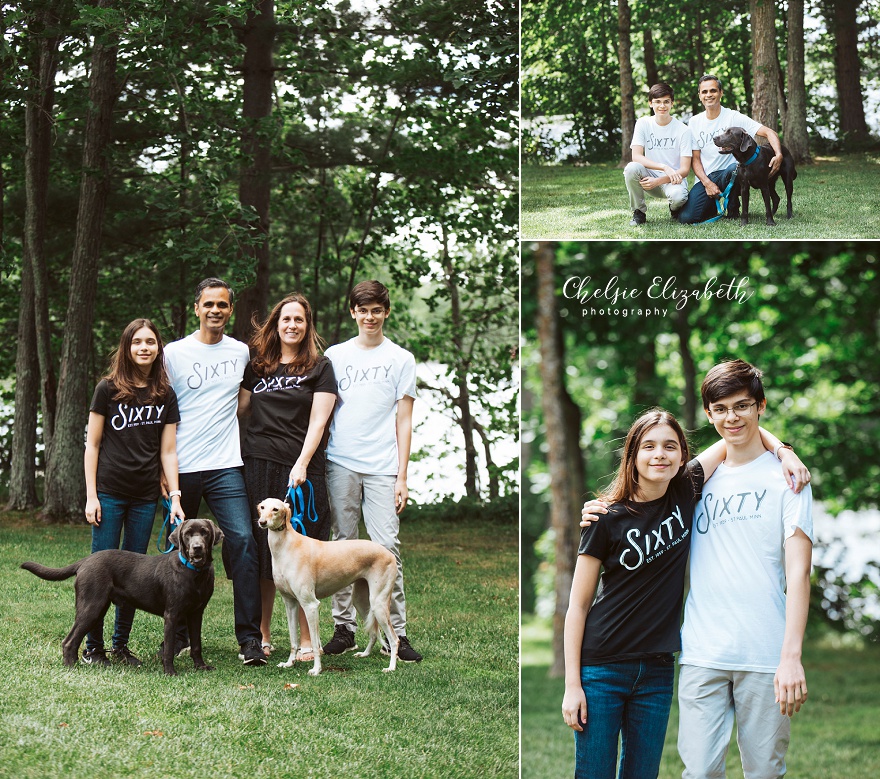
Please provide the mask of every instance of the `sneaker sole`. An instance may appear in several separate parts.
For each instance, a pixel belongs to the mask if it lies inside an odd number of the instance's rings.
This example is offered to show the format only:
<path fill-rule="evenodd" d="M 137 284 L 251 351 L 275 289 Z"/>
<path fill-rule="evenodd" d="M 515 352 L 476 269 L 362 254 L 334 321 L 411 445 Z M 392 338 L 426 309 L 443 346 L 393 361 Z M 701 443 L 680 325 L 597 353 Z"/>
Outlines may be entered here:
<path fill-rule="evenodd" d="M 417 659 L 407 659 L 403 658 L 399 653 L 398 655 L 398 660 L 402 662 L 411 663 L 416 663 L 421 662 L 423 658 L 421 657 Z M 391 656 L 390 650 L 385 650 L 384 648 L 380 650 L 380 654 L 389 657 Z"/>
<path fill-rule="evenodd" d="M 337 656 L 350 652 L 358 650 L 360 648 L 356 645 L 349 647 L 337 652 L 333 651 L 328 651 L 326 647 L 322 647 L 322 654 L 326 655 Z"/>

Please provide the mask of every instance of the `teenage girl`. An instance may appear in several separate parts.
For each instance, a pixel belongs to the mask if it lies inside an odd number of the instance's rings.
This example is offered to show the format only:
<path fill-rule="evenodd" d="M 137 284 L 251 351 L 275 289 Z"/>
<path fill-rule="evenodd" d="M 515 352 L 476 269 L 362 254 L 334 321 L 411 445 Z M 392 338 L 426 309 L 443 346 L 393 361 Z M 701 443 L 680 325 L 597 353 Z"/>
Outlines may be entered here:
<path fill-rule="evenodd" d="M 164 367 L 162 338 L 153 323 L 146 319 L 135 319 L 124 329 L 107 375 L 98 383 L 91 402 L 84 461 L 87 496 L 85 515 L 92 528 L 92 552 L 119 548 L 122 535 L 122 549 L 146 554 L 160 494 L 160 475 L 164 470 L 170 491 L 172 522 L 184 520 L 178 485 L 178 462 L 176 452 L 176 426 L 180 419 L 176 396 L 169 384 Z M 121 604 L 116 611 L 111 657 L 130 665 L 141 665 L 141 661 L 129 650 L 128 644 L 135 608 Z M 103 641 L 103 628 L 101 624 L 88 634 L 82 658 L 85 663 L 110 665 Z"/>
<path fill-rule="evenodd" d="M 726 443 L 721 439 L 690 462 L 687 439 L 678 421 L 666 411 L 656 408 L 640 416 L 628 431 L 619 468 L 609 488 L 584 509 L 608 514 L 582 531 L 564 631 L 565 691 L 562 707 L 564 720 L 576 733 L 576 778 L 590 779 L 650 779 L 658 774 L 672 696 L 675 652 L 680 650 L 680 623 L 685 573 L 695 510 L 703 485 L 726 456 Z M 788 449 L 783 466 L 792 469 L 803 464 Z M 766 448 L 773 450 L 781 441 L 761 430 Z"/>

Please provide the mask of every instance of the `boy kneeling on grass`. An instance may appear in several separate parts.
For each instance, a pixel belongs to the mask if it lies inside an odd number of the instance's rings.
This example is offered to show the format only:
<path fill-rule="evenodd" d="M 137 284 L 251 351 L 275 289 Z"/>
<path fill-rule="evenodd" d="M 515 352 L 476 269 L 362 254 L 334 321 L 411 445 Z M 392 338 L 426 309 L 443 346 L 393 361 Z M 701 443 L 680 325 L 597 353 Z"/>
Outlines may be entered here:
<path fill-rule="evenodd" d="M 623 171 L 633 216 L 630 225 L 635 226 L 646 223 L 646 193 L 654 197 L 667 199 L 671 214 L 675 218 L 688 199 L 687 177 L 691 168 L 692 147 L 690 131 L 686 125 L 671 115 L 674 96 L 672 88 L 663 82 L 651 86 L 648 94 L 649 104 L 655 115 L 638 118 L 631 143 L 632 160 Z"/>

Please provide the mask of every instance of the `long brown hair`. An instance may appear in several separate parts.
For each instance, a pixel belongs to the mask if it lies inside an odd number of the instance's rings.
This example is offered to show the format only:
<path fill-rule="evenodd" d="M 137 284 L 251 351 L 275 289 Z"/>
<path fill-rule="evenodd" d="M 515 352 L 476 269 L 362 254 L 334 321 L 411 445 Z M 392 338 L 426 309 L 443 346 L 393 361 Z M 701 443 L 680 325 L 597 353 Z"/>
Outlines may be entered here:
<path fill-rule="evenodd" d="M 164 366 L 164 349 L 162 337 L 155 325 L 149 319 L 137 318 L 127 325 L 120 338 L 119 346 L 112 356 L 109 371 L 104 377 L 113 387 L 113 398 L 130 404 L 142 400 L 143 396 L 139 394 L 138 383 L 145 378 L 131 357 L 131 344 L 135 333 L 142 328 L 146 327 L 155 335 L 158 347 L 157 355 L 146 378 L 146 386 L 147 402 L 155 404 L 165 399 L 170 389 L 170 383 Z"/>
<path fill-rule="evenodd" d="M 305 311 L 306 331 L 300 344 L 298 353 L 286 367 L 288 374 L 300 373 L 309 370 L 315 366 L 320 358 L 323 341 L 317 334 L 314 325 L 312 309 L 307 299 L 301 293 L 291 293 L 275 305 L 268 317 L 262 324 L 255 323 L 256 330 L 250 341 L 250 345 L 254 352 L 252 366 L 256 374 L 262 378 L 272 375 L 276 372 L 281 361 L 281 341 L 278 332 L 278 324 L 283 306 L 292 303 L 299 303 Z"/>
<path fill-rule="evenodd" d="M 650 430 L 663 424 L 671 426 L 678 437 L 682 452 L 682 463 L 676 477 L 680 476 L 690 458 L 689 448 L 685 434 L 680 424 L 672 414 L 660 408 L 654 408 L 644 413 L 632 424 L 627 435 L 620 464 L 611 484 L 597 496 L 610 503 L 619 502 L 634 502 L 639 494 L 638 472 L 636 466 L 636 457 L 643 439 Z"/>

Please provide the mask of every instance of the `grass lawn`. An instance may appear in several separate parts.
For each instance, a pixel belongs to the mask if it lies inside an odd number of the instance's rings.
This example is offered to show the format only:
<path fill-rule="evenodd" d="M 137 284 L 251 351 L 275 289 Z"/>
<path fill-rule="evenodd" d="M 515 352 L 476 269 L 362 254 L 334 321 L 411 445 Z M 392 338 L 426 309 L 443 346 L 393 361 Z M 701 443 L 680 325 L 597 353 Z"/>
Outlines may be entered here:
<path fill-rule="evenodd" d="M 48 583 L 17 567 L 27 559 L 58 567 L 89 553 L 90 533 L 86 526 L 45 526 L 16 514 L 0 515 L 0 610 L 3 615 L 0 678 L 6 679 L 0 711 L 0 777 L 32 778 L 57 777 L 267 778 L 288 777 L 516 777 L 518 772 L 518 637 L 517 528 L 467 518 L 467 522 L 402 522 L 401 533 L 406 572 L 409 637 L 425 658 L 420 664 L 399 664 L 396 674 L 381 673 L 388 659 L 375 652 L 370 658 L 328 657 L 321 677 L 307 676 L 311 663 L 280 670 L 275 663 L 287 658 L 289 644 L 283 604 L 278 598 L 273 617 L 273 641 L 278 648 L 264 668 L 245 668 L 236 657 L 231 587 L 216 556 L 217 588 L 205 614 L 204 657 L 218 669 L 212 673 L 195 672 L 188 656 L 176 660 L 179 677 L 166 677 L 154 654 L 162 637 L 162 618 L 138 612 L 130 646 L 145 662 L 142 668 L 63 667 L 60 644 L 75 618 L 73 581 Z M 324 601 L 321 611 L 322 636 L 328 641 L 333 629 L 329 603 Z M 112 635 L 112 606 L 105 627 L 105 637 Z"/>
<path fill-rule="evenodd" d="M 847 648 L 811 641 L 808 636 L 804 660 L 810 697 L 803 709 L 793 718 L 791 743 L 787 756 L 788 776 L 798 779 L 876 779 L 880 774 L 880 730 L 876 727 L 880 713 L 880 647 Z M 569 776 L 574 773 L 574 746 L 572 732 L 562 721 L 561 704 L 564 687 L 562 679 L 548 679 L 547 674 L 551 659 L 549 626 L 542 621 L 530 620 L 523 623 L 522 650 L 522 779 Z M 680 779 L 683 767 L 677 752 L 678 706 L 674 696 L 659 779 Z M 743 779 L 737 743 L 733 737 L 725 765 L 729 779 Z"/>
<path fill-rule="evenodd" d="M 785 194 L 782 182 L 777 181 L 777 192 L 782 198 L 775 228 L 765 225 L 763 198 L 757 189 L 751 192 L 748 226 L 741 228 L 739 220 L 723 220 L 707 225 L 681 225 L 671 220 L 665 200 L 647 197 L 647 225 L 629 227 L 631 217 L 621 169 L 612 164 L 599 164 L 586 167 L 524 165 L 522 171 L 521 234 L 523 239 L 708 239 L 785 239 L 880 238 L 880 188 L 875 184 L 880 178 L 880 154 L 863 153 L 836 157 L 819 157 L 814 165 L 799 167 L 793 194 L 793 219 L 785 218 Z"/>

